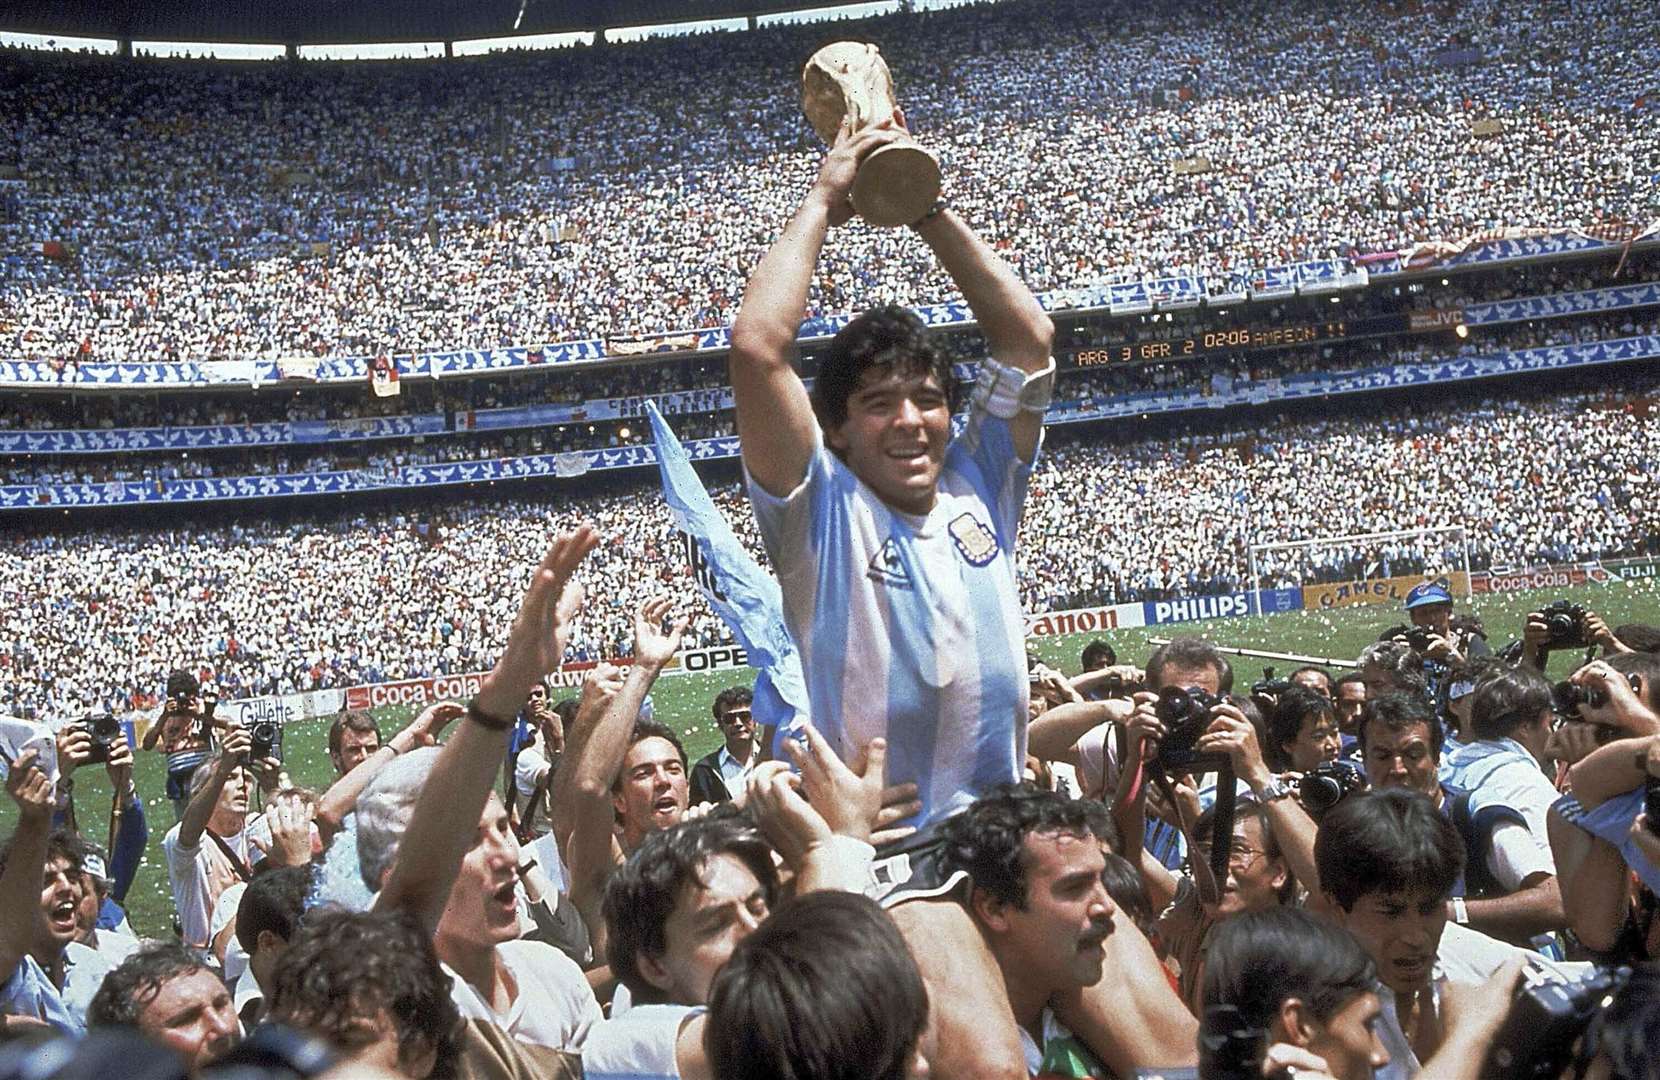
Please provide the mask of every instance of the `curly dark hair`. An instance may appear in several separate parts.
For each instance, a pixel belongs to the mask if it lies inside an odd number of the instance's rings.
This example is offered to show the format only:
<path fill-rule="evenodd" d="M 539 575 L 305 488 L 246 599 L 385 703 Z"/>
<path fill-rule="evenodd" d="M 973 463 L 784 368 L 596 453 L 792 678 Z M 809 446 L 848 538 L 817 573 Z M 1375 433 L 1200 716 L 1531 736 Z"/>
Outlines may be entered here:
<path fill-rule="evenodd" d="M 1322 817 L 1313 852 L 1321 888 L 1345 911 L 1352 911 L 1360 898 L 1370 893 L 1400 894 L 1427 893 L 1446 899 L 1464 868 L 1465 847 L 1449 818 L 1423 794 L 1396 789 L 1356 793 L 1342 800 Z"/>
<path fill-rule="evenodd" d="M 738 946 L 711 986 L 705 1048 L 715 1074 L 727 1080 L 901 1080 L 906 1074 L 928 1020 L 928 994 L 913 957 L 891 918 L 869 899 L 853 893 L 828 891 L 809 894 L 785 906 Z"/>
<path fill-rule="evenodd" d="M 636 1002 L 662 1003 L 662 993 L 640 974 L 638 955 L 661 957 L 667 948 L 665 925 L 679 900 L 693 884 L 702 887 L 704 869 L 709 860 L 724 853 L 740 860 L 759 881 L 769 907 L 777 901 L 778 881 L 771 849 L 752 823 L 730 808 L 648 835 L 623 866 L 618 868 L 608 882 L 602 908 L 608 931 L 607 960 L 614 975 L 628 987 Z"/>
<path fill-rule="evenodd" d="M 820 423 L 827 432 L 837 429 L 847 420 L 847 402 L 872 371 L 879 377 L 932 375 L 955 408 L 956 396 L 949 358 L 940 349 L 922 321 L 912 311 L 894 304 L 876 307 L 854 319 L 835 336 L 821 362 L 811 394 L 812 405 Z"/>
<path fill-rule="evenodd" d="M 60 858 L 69 863 L 71 872 L 78 875 L 83 872 L 85 860 L 90 850 L 89 846 L 78 833 L 68 829 L 56 829 L 49 835 L 43 867 Z M 2 872 L 10 857 L 16 836 L 15 831 L 0 844 L 0 872 Z"/>
<path fill-rule="evenodd" d="M 407 1067 L 423 1048 L 431 1048 L 436 1058 L 430 1077 L 454 1077 L 459 1056 L 461 1017 L 451 998 L 451 980 L 440 965 L 429 933 L 407 914 L 319 909 L 308 914 L 274 968 L 269 996 L 269 1018 L 341 1047 L 354 1019 L 385 1009 L 398 1033 L 400 1066 Z"/>
<path fill-rule="evenodd" d="M 179 944 L 167 942 L 149 945 L 134 953 L 107 974 L 88 1007 L 87 1020 L 89 1027 L 138 1026 L 143 1011 L 167 983 L 178 977 L 206 968 L 196 956 Z"/>
<path fill-rule="evenodd" d="M 1024 843 L 1029 834 L 1091 835 L 1116 848 L 1115 831 L 1105 806 L 1093 800 L 1072 799 L 1030 784 L 1005 784 L 994 788 L 963 812 L 945 822 L 943 833 L 946 857 L 952 867 L 967 872 L 975 887 L 1001 902 L 1023 910 L 1028 903 Z"/>

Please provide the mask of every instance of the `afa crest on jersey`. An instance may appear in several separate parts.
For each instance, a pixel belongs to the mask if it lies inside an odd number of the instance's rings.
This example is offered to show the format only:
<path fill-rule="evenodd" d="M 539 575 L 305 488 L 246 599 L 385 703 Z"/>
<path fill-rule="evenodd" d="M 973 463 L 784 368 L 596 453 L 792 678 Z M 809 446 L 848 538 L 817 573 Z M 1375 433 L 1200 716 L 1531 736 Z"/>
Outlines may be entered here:
<path fill-rule="evenodd" d="M 962 513 L 948 524 L 948 532 L 956 548 L 971 565 L 978 567 L 988 565 L 998 554 L 998 544 L 992 531 L 971 513 Z"/>

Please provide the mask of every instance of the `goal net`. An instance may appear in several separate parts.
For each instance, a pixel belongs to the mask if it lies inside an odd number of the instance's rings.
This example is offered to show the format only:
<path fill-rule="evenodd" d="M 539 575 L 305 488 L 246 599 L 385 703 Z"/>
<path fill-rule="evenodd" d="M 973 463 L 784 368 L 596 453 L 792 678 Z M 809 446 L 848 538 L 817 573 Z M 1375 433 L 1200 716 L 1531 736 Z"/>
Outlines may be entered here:
<path fill-rule="evenodd" d="M 1469 542 L 1466 526 L 1446 524 L 1418 528 L 1249 544 L 1250 575 L 1259 589 L 1319 587 L 1320 604 L 1307 603 L 1309 607 L 1348 606 L 1358 604 L 1400 604 L 1408 590 L 1421 581 L 1445 578 L 1452 594 L 1467 598 L 1471 595 Z"/>

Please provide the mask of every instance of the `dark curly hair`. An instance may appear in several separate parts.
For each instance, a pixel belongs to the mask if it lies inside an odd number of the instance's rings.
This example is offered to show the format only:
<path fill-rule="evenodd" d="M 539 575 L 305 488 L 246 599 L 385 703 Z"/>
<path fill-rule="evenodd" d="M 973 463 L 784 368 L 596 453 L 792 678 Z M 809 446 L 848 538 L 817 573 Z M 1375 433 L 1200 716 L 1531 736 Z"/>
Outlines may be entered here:
<path fill-rule="evenodd" d="M 718 722 L 722 719 L 725 712 L 736 707 L 751 706 L 753 702 L 753 693 L 750 688 L 743 686 L 734 686 L 721 690 L 717 695 L 712 704 L 712 712 L 714 717 Z"/>
<path fill-rule="evenodd" d="M 405 1066 L 424 1048 L 431 1048 L 436 1058 L 430 1077 L 454 1077 L 459 1056 L 461 1017 L 451 998 L 451 980 L 440 965 L 428 933 L 408 914 L 320 909 L 309 913 L 273 969 L 269 1000 L 269 1018 L 315 1036 L 337 1047 L 343 1045 L 355 1019 L 385 1010 L 398 1033 L 400 1066 Z"/>
<path fill-rule="evenodd" d="M 948 864 L 967 873 L 976 887 L 1003 903 L 1025 910 L 1027 899 L 1026 867 L 1023 854 L 1025 838 L 1033 834 L 1091 835 L 1116 848 L 1115 831 L 1105 806 L 1093 800 L 1072 799 L 1030 784 L 1004 784 L 993 789 L 963 812 L 948 820 L 942 830 Z"/>
<path fill-rule="evenodd" d="M 641 976 L 638 955 L 661 957 L 667 948 L 665 925 L 681 896 L 693 885 L 704 886 L 704 865 L 722 853 L 739 859 L 759 881 L 769 908 L 777 899 L 778 881 L 770 847 L 747 819 L 730 807 L 649 835 L 609 880 L 603 903 L 603 914 L 608 931 L 607 960 L 614 975 L 628 987 L 636 1002 L 662 1003 L 662 993 Z"/>
<path fill-rule="evenodd" d="M 912 311 L 894 304 L 876 307 L 854 319 L 835 336 L 821 362 L 811 394 L 812 405 L 820 423 L 827 432 L 837 429 L 846 421 L 848 401 L 871 372 L 879 373 L 877 377 L 932 375 L 955 409 L 956 397 L 949 358 L 940 350 L 922 321 Z"/>
<path fill-rule="evenodd" d="M 1341 801 L 1323 816 L 1313 849 L 1320 886 L 1344 911 L 1352 911 L 1360 898 L 1371 893 L 1400 894 L 1429 893 L 1445 900 L 1464 869 L 1465 847 L 1450 819 L 1423 794 L 1396 789 L 1355 793 Z"/>
<path fill-rule="evenodd" d="M 196 956 L 179 944 L 167 942 L 149 945 L 132 954 L 106 975 L 88 1007 L 87 1022 L 89 1027 L 124 1026 L 137 1028 L 144 1009 L 159 994 L 163 986 L 178 977 L 206 968 Z"/>
<path fill-rule="evenodd" d="M 869 899 L 853 893 L 828 891 L 810 894 L 787 905 L 737 946 L 711 987 L 705 1045 L 714 1074 L 726 1080 L 903 1080 L 927 1023 L 928 995 L 915 961 L 891 918 Z"/>

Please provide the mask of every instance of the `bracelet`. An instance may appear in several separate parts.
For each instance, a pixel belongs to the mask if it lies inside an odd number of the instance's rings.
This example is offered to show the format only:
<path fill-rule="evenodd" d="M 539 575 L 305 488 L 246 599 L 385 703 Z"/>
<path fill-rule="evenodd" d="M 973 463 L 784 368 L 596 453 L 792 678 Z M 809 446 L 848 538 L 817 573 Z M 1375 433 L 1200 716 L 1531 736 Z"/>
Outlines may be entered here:
<path fill-rule="evenodd" d="M 1464 897 L 1452 897 L 1451 902 L 1453 908 L 1454 922 L 1460 925 L 1467 925 L 1469 922 L 1469 914 Z"/>
<path fill-rule="evenodd" d="M 490 731 L 504 733 L 509 731 L 515 723 L 516 717 L 504 720 L 487 715 L 479 708 L 476 697 L 469 701 L 467 708 L 467 719 Z"/>
<path fill-rule="evenodd" d="M 916 228 L 934 219 L 948 207 L 942 196 L 936 200 L 926 213 L 915 221 L 910 223 L 909 227 Z"/>

